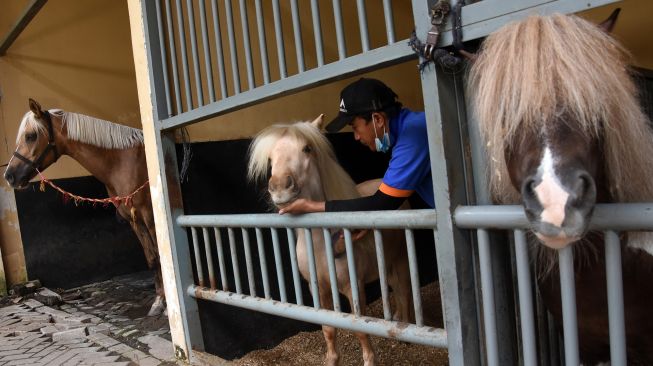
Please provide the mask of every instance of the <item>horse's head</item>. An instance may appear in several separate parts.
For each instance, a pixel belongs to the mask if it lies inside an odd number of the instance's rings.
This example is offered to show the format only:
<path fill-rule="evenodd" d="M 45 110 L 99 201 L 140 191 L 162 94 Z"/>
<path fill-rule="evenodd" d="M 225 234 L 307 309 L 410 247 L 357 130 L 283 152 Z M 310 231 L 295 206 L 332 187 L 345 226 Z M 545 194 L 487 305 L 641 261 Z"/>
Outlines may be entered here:
<path fill-rule="evenodd" d="M 25 114 L 21 122 L 17 136 L 15 151 L 7 166 L 4 177 L 13 188 L 24 188 L 31 179 L 37 174 L 37 170 L 42 171 L 56 161 L 59 155 L 55 142 L 56 137 L 54 131 L 52 117 L 48 111 L 42 110 L 38 102 L 29 98 L 29 103 L 30 111 Z"/>

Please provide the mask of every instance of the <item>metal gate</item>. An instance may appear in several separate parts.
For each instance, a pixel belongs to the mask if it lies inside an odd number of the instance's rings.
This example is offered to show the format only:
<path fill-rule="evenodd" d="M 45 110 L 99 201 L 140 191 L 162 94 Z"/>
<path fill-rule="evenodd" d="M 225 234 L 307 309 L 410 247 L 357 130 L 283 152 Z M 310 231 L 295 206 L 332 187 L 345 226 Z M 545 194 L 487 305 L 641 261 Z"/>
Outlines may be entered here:
<path fill-rule="evenodd" d="M 231 1 L 206 1 L 156 0 L 129 0 L 133 45 L 153 204 L 172 335 L 178 358 L 188 358 L 191 351 L 203 349 L 196 297 L 265 312 L 449 349 L 450 364 L 463 365 L 517 363 L 512 351 L 516 341 L 511 337 L 497 337 L 497 329 L 508 332 L 515 315 L 502 306 L 512 300 L 504 296 L 507 279 L 490 270 L 507 259 L 490 248 L 486 228 L 507 228 L 515 230 L 523 352 L 519 353 L 525 364 L 536 364 L 536 355 L 530 284 L 523 237 L 525 222 L 518 208 L 466 206 L 490 203 L 483 181 L 483 153 L 474 124 L 468 122 L 461 74 L 452 74 L 431 64 L 421 74 L 436 206 L 436 210 L 374 213 L 314 214 L 293 218 L 266 215 L 184 216 L 176 162 L 174 129 L 276 97 L 304 90 L 327 82 L 416 58 L 406 40 L 394 40 L 393 7 L 408 7 L 408 3 L 382 0 L 385 43 L 377 47 L 370 46 L 365 0 L 355 1 L 360 37 L 360 52 L 347 53 L 341 14 L 344 6 L 354 7 L 354 1 L 310 1 L 312 33 L 316 64 L 307 68 L 298 0 L 287 0 L 291 10 L 292 31 L 296 47 L 296 72 L 289 76 L 284 51 L 285 47 L 279 8 L 280 0 L 272 0 L 272 18 L 264 16 L 260 0 L 253 3 L 255 18 L 246 9 L 249 2 L 238 0 L 241 30 L 234 26 Z M 375 228 L 377 247 L 382 247 L 379 228 L 397 228 L 405 231 L 409 253 L 416 324 L 399 326 L 389 318 L 382 256 L 378 258 L 383 294 L 385 320 L 362 317 L 354 305 L 353 315 L 321 309 L 313 290 L 313 307 L 306 306 L 301 298 L 289 300 L 285 289 L 279 288 L 281 299 L 271 299 L 269 279 L 264 276 L 262 297 L 253 284 L 253 266 L 268 267 L 265 257 L 256 265 L 251 259 L 250 231 L 255 233 L 257 249 L 261 250 L 263 235 L 269 232 L 275 251 L 276 276 L 284 276 L 280 267 L 278 232 L 285 230 L 292 245 L 294 230 L 345 228 L 347 253 L 352 251 L 350 228 Z M 613 0 L 582 1 L 562 0 L 486 0 L 465 6 L 462 15 L 464 41 L 483 37 L 506 23 L 534 13 L 575 12 L 613 2 Z M 412 229 L 433 229 L 446 330 L 422 326 Z M 235 236 L 240 229 L 246 261 L 248 292 L 244 293 L 241 278 L 235 278 L 235 292 L 230 290 L 224 281 L 226 265 L 221 231 L 226 231 L 232 255 L 237 251 Z M 321 18 L 327 9 L 333 15 L 338 57 L 330 63 L 324 58 Z M 434 1 L 412 0 L 412 13 L 418 35 L 424 35 L 430 27 L 429 9 Z M 577 348 L 574 343 L 572 312 L 565 319 L 565 350 L 568 364 L 577 364 Z M 653 229 L 648 222 L 596 224 L 600 230 Z M 261 60 L 253 59 L 249 23 L 256 22 Z M 614 318 L 611 310 L 611 326 L 620 322 L 623 332 L 623 309 L 616 308 Z M 270 71 L 270 45 L 275 46 L 278 70 Z M 275 41 L 265 39 L 265 22 L 273 22 Z M 441 46 L 452 44 L 451 26 L 441 35 Z M 610 291 L 621 291 L 611 282 L 619 282 L 620 271 L 611 271 Z M 193 281 L 191 245 L 194 253 L 199 283 Z M 615 341 L 613 355 L 623 355 L 623 345 Z M 300 283 L 294 257 L 293 262 L 293 285 Z M 478 246 L 470 232 L 462 228 L 478 228 Z M 317 287 L 313 262 L 309 286 Z M 237 258 L 231 258 L 234 273 L 240 273 Z M 217 253 L 217 271 L 210 248 L 215 244 Z M 627 211 L 650 212 L 650 208 L 638 206 Z M 614 234 L 609 234 L 608 248 L 615 248 Z M 568 307 L 574 307 L 572 292 L 566 296 Z M 618 258 L 610 254 L 608 264 L 617 266 Z M 561 251 L 561 261 L 568 262 L 569 255 Z M 496 216 L 496 209 L 510 217 Z M 253 70 L 261 69 L 262 78 Z"/>

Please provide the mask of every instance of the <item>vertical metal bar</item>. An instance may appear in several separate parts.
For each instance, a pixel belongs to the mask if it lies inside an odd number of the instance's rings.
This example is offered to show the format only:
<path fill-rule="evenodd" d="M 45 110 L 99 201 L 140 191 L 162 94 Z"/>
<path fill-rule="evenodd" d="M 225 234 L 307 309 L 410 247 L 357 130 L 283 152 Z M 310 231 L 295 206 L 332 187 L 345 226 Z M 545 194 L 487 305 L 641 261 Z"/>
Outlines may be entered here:
<path fill-rule="evenodd" d="M 267 52 L 266 39 L 265 26 L 263 13 L 262 9 L 261 0 L 256 0 L 255 5 L 257 21 L 257 26 L 260 52 L 264 84 L 270 83 L 269 69 L 269 65 Z"/>
<path fill-rule="evenodd" d="M 271 233 L 273 244 L 274 256 L 279 290 L 280 294 L 280 298 L 282 302 L 287 302 L 287 294 L 285 284 L 284 274 L 281 253 L 280 255 L 279 239 L 277 230 L 275 228 L 271 228 Z"/>
<path fill-rule="evenodd" d="M 239 266 L 237 252 L 236 244 L 235 235 L 233 228 L 228 228 L 228 233 L 229 241 L 231 256 L 232 265 L 234 276 L 236 291 L 237 295 L 242 293 L 242 288 L 241 283 Z"/>
<path fill-rule="evenodd" d="M 197 232 L 196 227 L 191 227 L 192 238 L 197 275 L 198 277 L 198 285 L 203 288 L 205 283 L 204 281 L 204 277 L 202 268 L 201 255 L 197 236 Z"/>
<path fill-rule="evenodd" d="M 279 67 L 280 77 L 282 79 L 287 78 L 286 69 L 285 52 L 283 36 L 279 5 L 279 0 L 272 0 L 273 10 L 273 15 L 276 41 Z"/>
<path fill-rule="evenodd" d="M 287 228 L 288 245 L 292 271 L 293 276 L 293 280 L 296 297 L 296 301 L 298 305 L 303 305 L 303 295 L 301 287 L 301 280 L 298 268 L 298 260 L 296 252 L 296 242 L 293 230 L 289 228 Z"/>
<path fill-rule="evenodd" d="M 221 278 L 222 288 L 223 291 L 229 291 L 228 280 L 226 272 L 226 268 L 224 252 L 221 234 L 219 228 L 214 227 L 214 234 L 216 243 L 216 247 L 218 256 L 219 269 Z"/>
<path fill-rule="evenodd" d="M 379 273 L 379 278 L 382 297 L 384 316 L 384 320 L 391 320 L 392 316 L 389 299 L 387 277 L 387 272 L 384 253 L 384 247 L 382 234 L 380 230 L 376 229 L 374 230 L 375 248 L 377 257 L 377 261 Z"/>
<path fill-rule="evenodd" d="M 359 292 L 355 258 L 353 246 L 351 233 L 350 229 L 343 229 L 345 238 L 345 242 L 347 258 L 350 281 L 350 286 L 352 293 L 352 307 L 355 315 L 361 315 L 360 296 Z"/>
<path fill-rule="evenodd" d="M 220 28 L 219 15 L 219 9 L 217 4 L 217 0 L 213 0 L 211 4 L 212 4 L 212 9 L 214 30 L 216 47 L 218 68 L 218 77 L 220 82 L 221 98 L 223 99 L 228 97 L 226 82 L 226 75 L 224 63 L 224 57 L 222 41 Z"/>
<path fill-rule="evenodd" d="M 337 277 L 333 249 L 333 245 L 330 231 L 327 229 L 323 229 L 323 231 L 325 242 L 325 247 L 326 257 L 329 273 L 330 286 L 331 290 L 333 303 L 333 307 L 335 311 L 341 311 Z M 323 307 L 327 304 L 322 304 Z"/>
<path fill-rule="evenodd" d="M 240 79 L 239 72 L 237 51 L 235 39 L 232 10 L 231 0 L 225 0 L 226 14 L 227 25 L 230 55 L 232 70 L 234 86 L 234 93 L 239 94 L 241 90 L 240 87 Z"/>
<path fill-rule="evenodd" d="M 607 231 L 605 234 L 605 246 L 606 268 L 609 320 L 610 353 L 612 365 L 626 365 L 626 341 L 623 298 L 622 270 L 620 241 L 617 233 L 613 231 Z"/>
<path fill-rule="evenodd" d="M 204 104 L 203 97 L 202 82 L 200 66 L 198 54 L 195 27 L 194 10 L 192 4 L 193 0 L 186 0 L 187 7 L 189 23 L 189 30 L 191 42 L 191 48 L 193 64 L 197 94 L 198 106 L 202 106 Z"/>
<path fill-rule="evenodd" d="M 297 0 L 290 0 L 294 36 L 298 70 L 300 73 L 304 71 L 305 68 L 304 63 L 303 48 L 301 32 L 301 26 L 299 20 L 299 16 Z"/>
<path fill-rule="evenodd" d="M 163 80 L 164 90 L 166 101 L 168 116 L 170 116 L 172 112 L 171 96 L 170 93 L 168 75 L 169 71 L 167 65 L 167 60 L 165 44 L 165 37 L 163 29 L 163 25 L 161 4 L 161 0 L 155 1 L 156 7 L 157 26 L 159 35 L 159 45 L 161 52 L 161 56 L 163 72 Z"/>
<path fill-rule="evenodd" d="M 395 43 L 395 38 L 393 21 L 393 17 L 392 6 L 390 0 L 383 0 L 383 4 L 385 21 L 387 38 L 389 44 Z"/>
<path fill-rule="evenodd" d="M 201 26 L 203 47 L 204 52 L 205 68 L 207 80 L 207 88 L 209 92 L 209 102 L 212 103 L 216 101 L 214 87 L 212 66 L 210 54 L 209 39 L 206 18 L 206 14 L 205 3 L 203 0 L 199 2 L 199 10 Z"/>
<path fill-rule="evenodd" d="M 485 338 L 487 357 L 487 362 L 489 366 L 498 366 L 498 348 L 495 313 L 494 292 L 494 285 L 490 257 L 489 238 L 487 230 L 481 229 L 477 230 L 479 253 L 479 258 L 482 288 L 483 308 L 483 313 L 485 333 Z"/>
<path fill-rule="evenodd" d="M 254 272 L 252 264 L 252 260 L 251 249 L 250 244 L 249 233 L 246 228 L 241 228 L 244 248 L 246 262 L 246 266 L 247 274 L 248 278 L 249 292 L 251 296 L 256 296 L 256 290 Z"/>
<path fill-rule="evenodd" d="M 548 311 L 544 310 L 545 316 L 545 330 L 548 330 L 548 340 L 549 352 L 544 352 L 549 359 L 548 365 L 555 366 L 559 366 L 564 356 L 563 353 L 563 347 L 560 346 L 560 337 L 552 315 Z"/>
<path fill-rule="evenodd" d="M 173 83 L 175 96 L 176 112 L 181 113 L 183 109 L 179 80 L 179 76 L 177 62 L 176 46 L 175 45 L 173 24 L 172 15 L 172 11 L 170 3 L 170 0 L 165 0 L 167 30 L 169 43 L 171 66 L 173 77 Z M 168 117 L 173 114 L 173 110 L 169 108 L 167 115 Z"/>
<path fill-rule="evenodd" d="M 524 365 L 528 366 L 533 365 L 537 365 L 537 351 L 535 341 L 535 331 L 533 309 L 530 271 L 528 253 L 528 244 L 523 230 L 514 230 L 515 246 L 515 253 L 517 270 L 518 286 L 519 303 L 521 327 Z"/>
<path fill-rule="evenodd" d="M 249 25 L 247 12 L 247 8 L 244 0 L 240 0 L 239 2 L 241 21 L 242 30 L 243 34 L 243 47 L 245 51 L 245 56 L 247 72 L 249 90 L 253 89 L 256 87 L 254 78 L 254 74 L 252 58 L 249 31 Z"/>
<path fill-rule="evenodd" d="M 208 230 L 207 228 L 203 227 L 202 229 L 203 233 L 204 247 L 206 255 L 207 264 L 209 277 L 210 287 L 212 289 L 216 289 L 216 281 L 212 255 Z"/>
<path fill-rule="evenodd" d="M 318 0 L 311 0 L 311 12 L 312 16 L 313 28 L 315 42 L 317 61 L 318 67 L 323 66 L 324 62 L 323 43 L 321 33 L 320 17 L 319 6 Z"/>
<path fill-rule="evenodd" d="M 304 234 L 306 242 L 306 252 L 308 259 L 309 271 L 310 283 L 309 281 L 313 302 L 314 308 L 318 309 L 320 308 L 319 293 L 316 265 L 315 261 L 314 248 L 313 244 L 312 233 L 310 229 L 304 228 Z"/>
<path fill-rule="evenodd" d="M 563 317 L 563 326 L 565 355 L 566 365 L 579 365 L 579 360 L 578 340 L 577 327 L 576 304 L 574 272 L 574 267 L 573 250 L 572 246 L 568 246 L 558 251 L 559 258 L 561 294 Z"/>
<path fill-rule="evenodd" d="M 413 231 L 409 229 L 405 229 L 405 235 L 407 248 L 412 291 L 415 314 L 416 326 L 423 326 L 423 314 L 421 301 L 420 286 L 417 258 Z"/>
<path fill-rule="evenodd" d="M 340 0 L 333 0 L 332 2 L 333 4 L 334 16 L 336 32 L 336 36 L 338 48 L 338 54 L 340 60 L 346 58 L 346 47 L 343 28 L 342 19 Z"/>
<path fill-rule="evenodd" d="M 185 91 L 187 110 L 192 110 L 193 108 L 189 71 L 187 55 L 184 22 L 184 18 L 181 4 L 181 0 L 176 0 L 176 7 L 178 27 L 179 37 L 183 71 Z M 180 103 L 181 106 L 181 100 Z"/>
<path fill-rule="evenodd" d="M 265 252 L 264 247 L 264 243 L 262 231 L 260 228 L 256 228 L 256 233 L 257 243 L 259 258 L 261 269 L 262 278 L 264 290 L 264 295 L 266 299 L 271 299 L 268 273 L 267 264 Z"/>
<path fill-rule="evenodd" d="M 361 39 L 361 43 L 363 52 L 369 51 L 369 39 L 367 27 L 366 13 L 365 4 L 365 0 L 357 0 L 357 7 L 359 24 Z"/>

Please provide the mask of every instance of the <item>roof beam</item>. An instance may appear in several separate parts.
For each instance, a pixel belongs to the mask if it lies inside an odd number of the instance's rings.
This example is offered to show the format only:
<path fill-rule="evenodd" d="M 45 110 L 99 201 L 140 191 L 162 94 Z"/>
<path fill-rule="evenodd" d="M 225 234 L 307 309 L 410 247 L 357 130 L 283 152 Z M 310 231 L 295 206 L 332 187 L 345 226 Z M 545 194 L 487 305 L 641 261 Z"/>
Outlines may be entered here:
<path fill-rule="evenodd" d="M 48 0 L 32 0 L 28 6 L 25 9 L 22 14 L 12 28 L 0 43 L 0 56 L 4 56 L 9 48 L 17 38 L 45 4 Z"/>

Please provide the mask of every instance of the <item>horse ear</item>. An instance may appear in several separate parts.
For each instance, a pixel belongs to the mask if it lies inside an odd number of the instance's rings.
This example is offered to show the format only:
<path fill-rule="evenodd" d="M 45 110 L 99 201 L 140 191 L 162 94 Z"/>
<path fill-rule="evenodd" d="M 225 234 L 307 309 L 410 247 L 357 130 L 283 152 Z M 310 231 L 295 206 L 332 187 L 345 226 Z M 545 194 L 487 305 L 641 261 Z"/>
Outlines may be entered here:
<path fill-rule="evenodd" d="M 611 33 L 616 23 L 616 22 L 621 10 L 620 8 L 616 8 L 609 17 L 598 25 L 598 27 L 607 33 Z"/>
<path fill-rule="evenodd" d="M 312 125 L 320 131 L 324 120 L 324 114 L 320 114 L 316 119 L 311 122 Z"/>
<path fill-rule="evenodd" d="M 39 103 L 36 101 L 30 98 L 29 99 L 29 104 L 30 110 L 34 113 L 35 117 L 39 118 L 39 119 L 43 116 L 43 112 Z"/>

